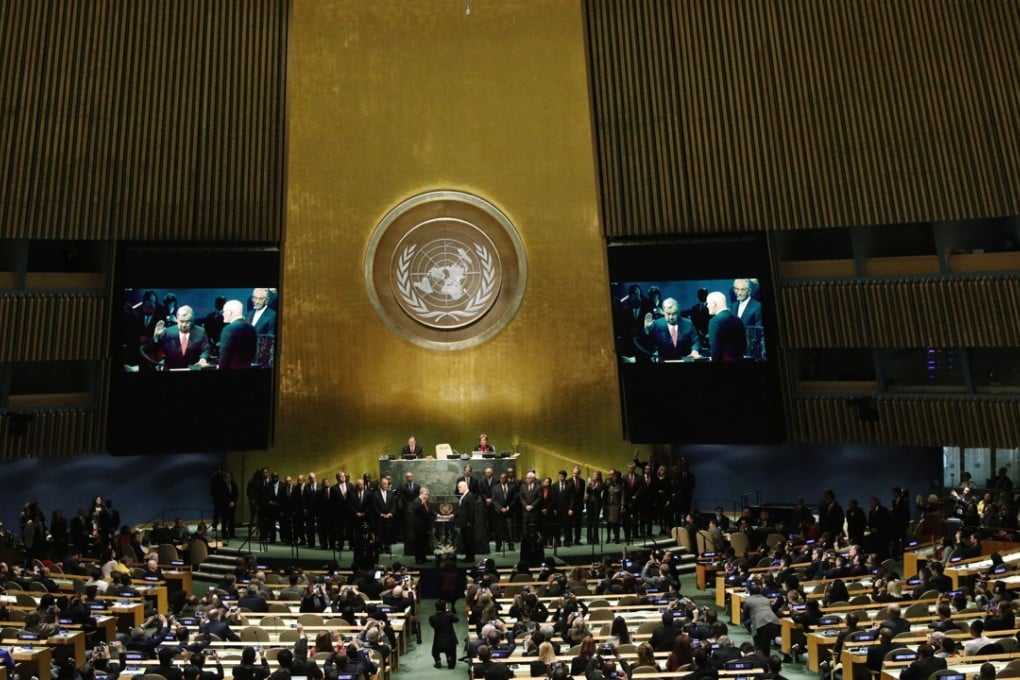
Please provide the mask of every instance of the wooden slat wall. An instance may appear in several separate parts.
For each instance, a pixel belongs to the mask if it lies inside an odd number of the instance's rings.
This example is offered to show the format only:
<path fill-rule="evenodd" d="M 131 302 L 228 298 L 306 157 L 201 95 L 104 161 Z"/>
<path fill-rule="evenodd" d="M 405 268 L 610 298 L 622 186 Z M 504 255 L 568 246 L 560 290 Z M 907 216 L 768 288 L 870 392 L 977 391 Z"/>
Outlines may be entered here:
<path fill-rule="evenodd" d="M 10 0 L 0 4 L 0 237 L 14 238 L 239 240 L 277 242 L 281 239 L 285 202 L 285 89 L 288 0 L 238 0 L 224 3 L 201 0 L 99 0 L 87 3 L 58 0 Z"/>
<path fill-rule="evenodd" d="M 974 397 L 945 399 L 938 398 L 928 399 L 886 396 L 878 396 L 875 401 L 879 416 L 877 422 L 865 422 L 858 417 L 856 408 L 847 397 L 820 396 L 816 397 L 799 397 L 787 403 L 788 434 L 791 440 L 833 444 L 851 441 L 866 444 L 897 444 L 907 446 L 987 446 L 991 442 L 1001 444 L 1020 440 L 1020 403 L 1016 400 Z"/>
<path fill-rule="evenodd" d="M 827 281 L 782 285 L 778 292 L 778 316 L 781 321 L 782 345 L 788 348 L 806 348 L 1007 347 L 1020 347 L 1020 275 L 968 277 L 925 280 Z"/>
<path fill-rule="evenodd" d="M 69 360 L 98 360 L 108 355 L 109 322 L 108 305 L 104 294 L 0 294 L 0 362 L 60 361 Z"/>
<path fill-rule="evenodd" d="M 1020 3 L 979 0 L 919 0 L 908 2 L 778 0 L 585 0 L 583 5 L 588 34 L 593 113 L 605 234 L 610 237 L 922 222 L 1020 213 L 1020 71 L 1014 48 L 1020 41 Z"/>

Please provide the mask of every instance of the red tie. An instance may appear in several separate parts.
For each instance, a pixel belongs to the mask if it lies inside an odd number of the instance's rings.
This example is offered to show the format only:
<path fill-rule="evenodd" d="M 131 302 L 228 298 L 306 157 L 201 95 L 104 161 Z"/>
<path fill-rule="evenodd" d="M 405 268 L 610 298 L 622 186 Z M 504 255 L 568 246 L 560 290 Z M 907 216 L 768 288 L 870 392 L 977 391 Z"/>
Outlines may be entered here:
<path fill-rule="evenodd" d="M 182 355 L 186 354 L 187 347 L 188 343 L 188 334 L 185 333 L 180 335 L 181 341 L 181 347 Z"/>

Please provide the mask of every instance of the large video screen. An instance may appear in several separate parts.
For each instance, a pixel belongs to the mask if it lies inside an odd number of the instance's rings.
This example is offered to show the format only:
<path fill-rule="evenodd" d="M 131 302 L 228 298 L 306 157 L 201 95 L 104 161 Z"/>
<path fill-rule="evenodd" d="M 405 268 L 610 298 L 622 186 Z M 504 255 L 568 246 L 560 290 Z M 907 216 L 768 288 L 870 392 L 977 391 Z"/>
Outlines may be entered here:
<path fill-rule="evenodd" d="M 650 241 L 610 243 L 607 250 L 610 276 L 609 294 L 613 317 L 614 348 L 617 356 L 625 437 L 637 443 L 774 443 L 785 438 L 775 348 L 778 333 L 766 237 L 752 234 Z"/>
<path fill-rule="evenodd" d="M 767 355 L 759 277 L 740 277 L 735 279 L 708 279 L 673 281 L 637 281 L 615 282 L 611 283 L 614 306 L 614 330 L 617 355 L 622 362 L 668 363 L 766 361 Z"/>
<path fill-rule="evenodd" d="M 108 441 L 111 453 L 124 454 L 264 449 L 271 443 L 275 410 L 275 379 L 282 312 L 280 294 L 280 256 L 277 248 L 165 244 L 130 244 L 119 247 L 116 264 L 114 313 L 111 322 L 111 398 Z"/>

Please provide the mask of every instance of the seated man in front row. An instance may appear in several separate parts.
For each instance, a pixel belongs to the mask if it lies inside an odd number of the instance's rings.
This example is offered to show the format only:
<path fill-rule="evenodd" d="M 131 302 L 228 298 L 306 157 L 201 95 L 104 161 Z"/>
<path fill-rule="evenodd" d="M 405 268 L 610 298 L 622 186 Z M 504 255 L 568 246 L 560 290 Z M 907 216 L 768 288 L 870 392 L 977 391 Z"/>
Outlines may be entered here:
<path fill-rule="evenodd" d="M 176 315 L 177 325 L 167 328 L 162 320 L 157 323 L 154 332 L 154 342 L 163 348 L 165 367 L 169 369 L 188 368 L 193 365 L 207 366 L 209 357 L 209 344 L 204 330 L 193 323 L 193 309 L 185 304 L 179 308 Z"/>

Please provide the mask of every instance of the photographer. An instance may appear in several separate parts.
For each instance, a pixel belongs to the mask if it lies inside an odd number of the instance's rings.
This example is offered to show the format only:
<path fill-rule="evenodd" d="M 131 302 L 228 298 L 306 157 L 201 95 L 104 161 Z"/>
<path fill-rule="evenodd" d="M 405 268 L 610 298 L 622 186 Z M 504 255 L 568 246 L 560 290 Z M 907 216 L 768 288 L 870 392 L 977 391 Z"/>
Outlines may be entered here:
<path fill-rule="evenodd" d="M 615 680 L 619 678 L 628 676 L 628 667 L 625 661 L 618 658 L 615 646 L 610 643 L 604 643 L 599 648 L 598 652 L 589 663 L 585 671 L 586 680 Z"/>
<path fill-rule="evenodd" d="M 265 680 L 271 673 L 270 667 L 261 647 L 256 648 L 249 646 L 242 649 L 241 659 L 241 663 L 234 667 L 232 671 L 232 675 L 235 680 Z"/>
<path fill-rule="evenodd" d="M 308 585 L 305 593 L 301 601 L 299 609 L 300 613 L 321 613 L 325 611 L 329 605 L 329 601 L 322 583 L 314 583 Z"/>

